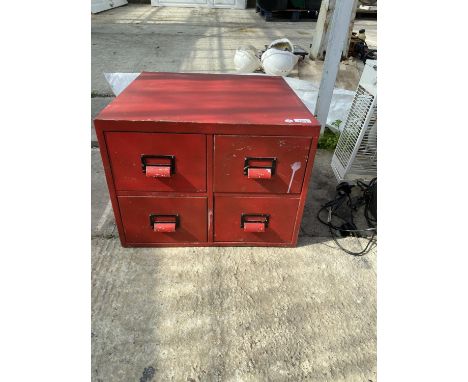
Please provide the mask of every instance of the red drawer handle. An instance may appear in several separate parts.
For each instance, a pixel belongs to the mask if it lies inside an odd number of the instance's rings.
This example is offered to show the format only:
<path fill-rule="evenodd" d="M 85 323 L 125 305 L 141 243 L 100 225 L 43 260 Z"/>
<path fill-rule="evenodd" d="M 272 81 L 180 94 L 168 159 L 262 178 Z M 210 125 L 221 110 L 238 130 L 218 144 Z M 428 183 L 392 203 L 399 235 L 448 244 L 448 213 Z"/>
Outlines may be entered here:
<path fill-rule="evenodd" d="M 241 213 L 241 228 L 243 228 L 244 232 L 265 232 L 265 231 L 269 224 L 270 215 L 266 214 L 247 214 Z"/>
<path fill-rule="evenodd" d="M 153 226 L 153 230 L 156 232 L 175 232 L 176 228 L 176 223 L 155 223 Z"/>
<path fill-rule="evenodd" d="M 171 155 L 141 155 L 141 163 L 142 171 L 146 177 L 163 178 L 168 178 L 172 176 L 175 172 L 175 156 Z"/>
<path fill-rule="evenodd" d="M 265 223 L 251 222 L 245 222 L 244 225 L 244 232 L 265 232 Z"/>
<path fill-rule="evenodd" d="M 271 169 L 269 168 L 248 168 L 248 178 L 251 179 L 271 179 L 272 173 Z"/>
<path fill-rule="evenodd" d="M 150 214 L 150 225 L 154 232 L 158 232 L 165 233 L 175 232 L 179 226 L 180 220 L 177 214 L 173 215 L 159 214 Z"/>
<path fill-rule="evenodd" d="M 161 177 L 166 178 L 171 177 L 171 170 L 169 166 L 154 166 L 148 165 L 147 164 L 145 173 L 146 177 Z"/>
<path fill-rule="evenodd" d="M 276 169 L 276 163 L 277 159 L 274 157 L 246 157 L 244 160 L 244 175 L 251 179 L 271 179 L 275 173 Z"/>

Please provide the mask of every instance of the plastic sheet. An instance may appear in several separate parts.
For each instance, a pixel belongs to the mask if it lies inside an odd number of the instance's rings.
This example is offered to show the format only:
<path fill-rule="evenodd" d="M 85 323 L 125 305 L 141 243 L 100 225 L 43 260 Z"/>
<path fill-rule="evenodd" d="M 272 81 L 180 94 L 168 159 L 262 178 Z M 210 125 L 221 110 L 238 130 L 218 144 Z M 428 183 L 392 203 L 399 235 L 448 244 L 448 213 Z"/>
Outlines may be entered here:
<path fill-rule="evenodd" d="M 140 75 L 140 73 L 104 73 L 104 75 L 114 94 L 114 95 L 118 96 L 128 85 Z"/>
<path fill-rule="evenodd" d="M 333 92 L 329 113 L 327 119 L 327 125 L 333 129 L 342 131 L 344 127 L 344 123 L 347 117 L 355 92 L 339 88 L 335 88 Z M 288 84 L 294 91 L 310 111 L 314 113 L 318 95 L 319 85 L 312 82 L 288 77 L 283 77 Z"/>

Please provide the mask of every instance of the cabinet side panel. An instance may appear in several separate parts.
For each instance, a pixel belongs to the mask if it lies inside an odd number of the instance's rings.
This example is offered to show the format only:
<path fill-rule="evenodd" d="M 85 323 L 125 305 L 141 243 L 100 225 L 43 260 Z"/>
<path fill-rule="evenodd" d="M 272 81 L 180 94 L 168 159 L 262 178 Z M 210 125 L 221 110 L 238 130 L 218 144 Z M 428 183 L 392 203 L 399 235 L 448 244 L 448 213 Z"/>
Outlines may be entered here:
<path fill-rule="evenodd" d="M 313 167 L 317 148 L 318 141 L 318 137 L 314 137 L 312 140 L 309 152 L 309 157 L 303 182 L 303 185 L 299 203 L 293 235 L 292 239 L 295 247 L 297 245 L 298 235 L 302 221 L 302 218 L 307 197 Z"/>
<path fill-rule="evenodd" d="M 123 247 L 127 247 L 125 235 L 122 222 L 119 206 L 112 174 L 108 152 L 108 149 L 103 130 L 105 127 L 105 121 L 94 120 L 94 124 L 99 145 L 100 152 L 110 197 L 111 202 L 117 227 L 119 234 L 120 241 Z"/>

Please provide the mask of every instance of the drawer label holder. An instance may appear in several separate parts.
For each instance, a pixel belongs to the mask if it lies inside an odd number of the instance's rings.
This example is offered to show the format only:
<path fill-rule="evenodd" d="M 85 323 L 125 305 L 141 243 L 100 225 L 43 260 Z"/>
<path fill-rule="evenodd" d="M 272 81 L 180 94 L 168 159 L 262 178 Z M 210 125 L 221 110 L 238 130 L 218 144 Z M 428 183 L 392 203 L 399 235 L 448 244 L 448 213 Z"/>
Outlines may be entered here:
<path fill-rule="evenodd" d="M 174 232 L 179 227 L 180 223 L 179 215 L 177 214 L 172 215 L 162 214 L 150 214 L 149 218 L 150 220 L 150 225 L 152 229 L 156 232 Z"/>
<path fill-rule="evenodd" d="M 245 157 L 244 162 L 244 167 L 243 171 L 245 176 L 246 176 L 250 179 L 270 179 L 276 173 L 276 167 L 277 157 Z"/>
<path fill-rule="evenodd" d="M 265 232 L 266 228 L 268 227 L 270 215 L 268 214 L 251 214 L 241 213 L 241 228 L 243 228 L 244 232 Z"/>
<path fill-rule="evenodd" d="M 150 155 L 142 154 L 141 157 L 141 162 L 142 172 L 148 177 L 171 177 L 175 172 L 175 156 L 171 155 Z"/>

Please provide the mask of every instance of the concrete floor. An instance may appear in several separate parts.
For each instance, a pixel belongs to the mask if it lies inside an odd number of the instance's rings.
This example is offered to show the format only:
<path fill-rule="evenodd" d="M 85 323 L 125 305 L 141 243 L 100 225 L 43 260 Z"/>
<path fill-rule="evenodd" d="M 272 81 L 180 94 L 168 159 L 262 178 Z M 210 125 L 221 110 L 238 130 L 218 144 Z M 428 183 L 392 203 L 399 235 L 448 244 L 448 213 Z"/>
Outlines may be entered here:
<path fill-rule="evenodd" d="M 98 94 L 112 94 L 103 76 L 103 72 L 177 71 L 186 72 L 235 73 L 233 59 L 235 51 L 239 46 L 250 44 L 261 50 L 274 39 L 286 37 L 307 50 L 312 41 L 315 25 L 314 21 L 294 22 L 266 22 L 252 9 L 241 10 L 193 8 L 154 7 L 143 5 L 130 5 L 92 16 L 92 91 Z M 359 64 L 355 62 L 341 64 L 337 83 L 338 87 L 354 90 L 360 75 Z M 306 60 L 291 75 L 319 83 L 323 64 Z M 365 28 L 369 47 L 376 46 L 376 20 L 357 20 L 354 29 Z"/>
<path fill-rule="evenodd" d="M 361 258 L 354 258 L 337 249 L 326 229 L 314 218 L 320 205 L 332 198 L 336 182 L 330 168 L 331 152 L 318 150 L 301 229 L 311 236 L 300 236 L 298 247 L 293 249 L 261 248 L 205 248 L 125 249 L 120 247 L 98 149 L 92 141 L 92 281 L 92 369 L 93 381 L 328 381 L 376 381 L 376 251 Z M 232 56 L 238 45 L 249 43 L 259 47 L 276 38 L 285 36 L 307 48 L 313 34 L 314 22 L 264 22 L 251 10 L 216 10 L 185 8 L 154 8 L 144 5 L 130 5 L 92 16 L 92 117 L 113 99 L 102 72 L 175 71 L 234 72 Z M 359 67 L 355 62 L 341 67 L 338 86 L 354 89 L 359 78 Z M 319 82 L 321 65 L 307 60 L 292 75 Z M 376 21 L 358 21 L 356 28 L 365 27 L 370 45 L 375 41 Z M 355 250 L 360 244 L 350 239 L 344 243 Z"/>

